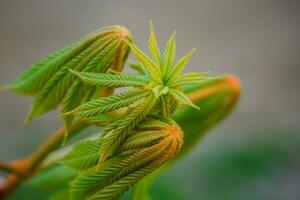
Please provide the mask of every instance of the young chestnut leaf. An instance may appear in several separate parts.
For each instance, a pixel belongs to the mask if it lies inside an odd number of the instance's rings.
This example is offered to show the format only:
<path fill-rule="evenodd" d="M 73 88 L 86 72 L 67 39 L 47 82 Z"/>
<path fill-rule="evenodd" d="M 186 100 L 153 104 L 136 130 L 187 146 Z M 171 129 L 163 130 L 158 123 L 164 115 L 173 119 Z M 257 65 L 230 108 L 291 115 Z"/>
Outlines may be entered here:
<path fill-rule="evenodd" d="M 117 70 L 121 70 L 129 51 L 128 45 L 123 40 L 131 40 L 131 36 L 128 30 L 121 26 L 112 26 L 94 32 L 89 34 L 79 41 L 69 46 L 50 55 L 27 70 L 14 81 L 4 88 L 14 91 L 19 94 L 35 96 L 31 111 L 28 116 L 25 123 L 29 123 L 33 117 L 41 115 L 56 108 L 59 104 L 63 103 L 63 112 L 70 111 L 82 103 L 81 99 L 90 100 L 93 95 L 86 97 L 87 92 L 85 87 L 82 87 L 82 82 L 76 81 L 76 76 L 68 71 L 72 69 L 79 71 L 90 72 L 106 72 L 110 68 L 116 68 Z M 66 120 L 67 125 L 71 123 L 72 118 Z M 84 96 L 76 96 L 77 93 Z"/>
<path fill-rule="evenodd" d="M 76 109 L 71 113 L 80 116 L 87 116 L 91 117 L 99 113 L 109 111 L 113 111 L 122 107 L 129 107 L 134 104 L 133 108 L 130 108 L 120 119 L 113 122 L 112 124 L 105 128 L 102 136 L 103 142 L 100 149 L 100 159 L 99 163 L 103 162 L 115 153 L 116 150 L 126 137 L 131 130 L 149 115 L 161 110 L 159 113 L 164 117 L 170 117 L 177 107 L 179 103 L 183 103 L 198 109 L 188 98 L 182 91 L 183 86 L 194 83 L 198 84 L 209 79 L 199 74 L 180 75 L 192 54 L 190 53 L 184 57 L 175 65 L 176 46 L 175 39 L 175 32 L 170 38 L 166 46 L 164 54 L 164 58 L 161 58 L 153 28 L 153 24 L 150 24 L 151 30 L 148 45 L 150 53 L 154 57 L 154 61 L 139 49 L 135 44 L 128 40 L 124 40 L 129 47 L 146 72 L 140 75 L 128 74 L 89 73 L 71 70 L 71 72 L 80 78 L 85 85 L 90 86 L 127 87 L 134 88 L 136 92 L 145 94 L 145 98 L 140 98 L 140 100 L 135 102 L 133 97 L 128 99 L 126 97 L 122 100 L 118 98 L 120 94 L 94 100 L 86 103 Z M 117 103 L 112 99 L 118 99 Z M 105 103 L 109 100 L 112 103 Z"/>
<path fill-rule="evenodd" d="M 172 120 L 160 121 L 150 119 L 143 128 L 143 123 L 130 134 L 114 155 L 104 162 L 97 168 L 91 166 L 89 170 L 80 172 L 71 185 L 71 194 L 74 199 L 115 199 L 127 190 L 134 184 L 147 175 L 162 165 L 178 153 L 183 143 L 183 134 L 180 128 Z M 76 154 L 80 160 L 81 153 Z M 100 140 L 100 147 L 102 144 L 102 140 Z M 71 152 L 72 156 L 75 155 Z"/>
<path fill-rule="evenodd" d="M 92 141 L 88 140 L 80 143 L 75 146 L 60 162 L 70 167 L 74 168 L 78 170 L 86 169 L 91 167 L 97 163 L 99 159 L 99 150 L 100 146 L 99 141 Z"/>
<path fill-rule="evenodd" d="M 80 105 L 76 109 L 64 114 L 71 115 L 76 115 L 82 117 L 89 117 L 97 115 L 101 113 L 103 113 L 119 109 L 130 105 L 138 101 L 146 96 L 146 92 L 142 92 L 133 90 L 129 90 L 119 94 L 111 96 L 95 99 Z"/>

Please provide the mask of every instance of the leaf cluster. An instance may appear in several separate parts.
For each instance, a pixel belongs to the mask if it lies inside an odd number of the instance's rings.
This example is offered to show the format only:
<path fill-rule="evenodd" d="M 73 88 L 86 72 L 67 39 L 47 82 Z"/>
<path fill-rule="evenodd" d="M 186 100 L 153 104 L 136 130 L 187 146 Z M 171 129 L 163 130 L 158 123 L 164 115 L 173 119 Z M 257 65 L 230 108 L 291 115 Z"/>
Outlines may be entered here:
<path fill-rule="evenodd" d="M 101 73 L 81 72 L 70 70 L 70 72 L 78 76 L 85 85 L 93 87 L 97 86 L 116 87 L 129 87 L 128 91 L 107 97 L 104 97 L 87 102 L 81 105 L 67 114 L 83 117 L 92 117 L 99 114 L 103 114 L 123 108 L 128 108 L 124 115 L 106 127 L 101 137 L 103 141 L 100 150 L 100 163 L 104 161 L 115 153 L 117 148 L 121 145 L 132 130 L 149 115 L 156 115 L 165 118 L 169 118 L 176 109 L 179 104 L 185 104 L 198 109 L 183 92 L 182 88 L 187 85 L 197 84 L 201 84 L 214 78 L 204 77 L 205 73 L 190 73 L 182 75 L 184 69 L 194 50 L 190 52 L 175 63 L 176 46 L 175 37 L 175 32 L 167 42 L 163 56 L 160 51 L 154 31 L 152 23 L 150 23 L 150 33 L 148 45 L 149 52 L 152 57 L 152 59 L 144 53 L 131 41 L 125 40 L 126 43 L 131 49 L 136 58 L 140 63 L 134 67 L 137 69 L 138 74 L 129 74 L 123 73 L 115 74 Z"/>
<path fill-rule="evenodd" d="M 113 26 L 100 30 L 88 35 L 81 40 L 67 47 L 52 54 L 26 71 L 8 86 L 7 88 L 21 94 L 35 97 L 33 102 L 32 109 L 27 119 L 27 123 L 34 117 L 54 109 L 61 105 L 61 111 L 66 127 L 70 127 L 75 117 L 90 123 L 105 125 L 104 129 L 98 140 L 90 140 L 82 142 L 74 147 L 60 162 L 67 166 L 76 169 L 78 173 L 70 185 L 71 199 L 97 199 L 106 200 L 115 199 L 143 178 L 161 166 L 178 153 L 183 143 L 183 133 L 180 127 L 170 118 L 180 104 L 184 104 L 194 108 L 199 109 L 186 95 L 183 90 L 184 86 L 199 85 L 204 85 L 217 79 L 205 76 L 207 72 L 182 74 L 194 51 L 194 49 L 175 62 L 176 52 L 176 32 L 170 37 L 162 53 L 158 45 L 152 22 L 150 22 L 150 34 L 148 44 L 149 56 L 139 49 L 132 40 L 129 31 L 120 26 Z M 139 63 L 130 65 L 137 72 L 133 74 L 119 72 L 122 70 L 130 49 Z M 126 88 L 121 93 L 112 94 L 113 88 Z M 118 116 L 110 118 L 113 113 Z"/>
<path fill-rule="evenodd" d="M 144 177 L 152 172 L 174 156 L 180 149 L 183 143 L 183 133 L 177 124 L 169 119 L 165 122 L 155 119 L 151 119 L 136 127 L 117 150 L 115 154 L 100 164 L 98 166 L 99 154 L 99 148 L 102 144 L 103 140 L 85 141 L 75 146 L 61 161 L 68 166 L 80 171 L 76 177 L 72 182 L 70 188 L 72 199 L 115 199 L 132 186 Z"/>
<path fill-rule="evenodd" d="M 131 40 L 129 31 L 121 26 L 112 26 L 94 32 L 86 36 L 80 40 L 62 49 L 55 52 L 32 66 L 5 88 L 23 95 L 34 96 L 32 108 L 25 122 L 26 123 L 30 122 L 33 117 L 41 115 L 56 108 L 61 104 L 61 112 L 64 113 L 72 110 L 84 102 L 100 96 L 101 87 L 91 87 L 87 88 L 75 75 L 69 72 L 70 69 L 85 72 L 106 72 L 110 69 L 119 68 L 117 60 L 121 58 L 121 65 L 124 63 L 129 51 L 129 47 L 123 42 L 124 38 Z M 65 123 L 68 127 L 73 120 L 73 116 L 64 116 Z"/>

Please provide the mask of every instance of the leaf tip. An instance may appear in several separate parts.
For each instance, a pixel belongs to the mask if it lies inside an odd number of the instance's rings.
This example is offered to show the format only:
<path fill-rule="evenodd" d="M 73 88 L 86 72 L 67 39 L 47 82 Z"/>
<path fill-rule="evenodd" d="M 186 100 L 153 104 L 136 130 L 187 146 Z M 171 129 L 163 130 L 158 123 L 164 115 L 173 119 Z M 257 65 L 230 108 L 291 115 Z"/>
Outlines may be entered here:
<path fill-rule="evenodd" d="M 198 106 L 194 104 L 193 108 L 194 107 L 196 110 L 200 110 L 202 109 Z"/>
<path fill-rule="evenodd" d="M 123 40 L 129 40 L 127 39 L 131 38 L 131 34 L 129 30 L 125 27 L 121 25 L 116 25 L 115 27 L 118 37 Z"/>
<path fill-rule="evenodd" d="M 61 117 L 64 117 L 73 115 L 77 112 L 74 110 L 70 110 L 72 111 L 65 112 L 60 114 Z"/>
<path fill-rule="evenodd" d="M 149 21 L 150 30 L 153 30 L 154 25 L 153 24 L 153 20 L 151 18 Z"/>
<path fill-rule="evenodd" d="M 171 41 L 172 39 L 175 43 L 177 31 L 175 30 L 171 36 L 169 40 Z"/>
<path fill-rule="evenodd" d="M 198 49 L 194 48 L 190 51 L 190 54 L 192 54 Z"/>
<path fill-rule="evenodd" d="M 27 117 L 25 119 L 23 123 L 23 126 L 25 126 L 29 125 L 35 116 L 35 114 L 32 110 Z"/>
<path fill-rule="evenodd" d="M 150 34 L 154 34 L 154 24 L 152 19 L 151 18 L 149 22 Z"/>

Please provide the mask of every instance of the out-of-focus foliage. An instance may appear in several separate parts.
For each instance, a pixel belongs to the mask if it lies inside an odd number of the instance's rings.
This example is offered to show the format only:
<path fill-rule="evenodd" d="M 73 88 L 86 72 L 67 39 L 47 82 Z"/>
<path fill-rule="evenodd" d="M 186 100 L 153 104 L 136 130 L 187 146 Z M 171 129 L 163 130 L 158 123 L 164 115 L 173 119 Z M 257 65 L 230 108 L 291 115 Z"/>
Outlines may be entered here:
<path fill-rule="evenodd" d="M 256 199 L 260 200 L 289 199 L 299 199 L 299 194 L 298 190 L 300 174 L 296 172 L 299 167 L 300 160 L 298 155 L 300 142 L 299 137 L 296 130 L 264 130 L 257 132 L 245 132 L 245 137 L 240 137 L 239 142 L 235 142 L 223 135 L 223 139 L 216 143 L 214 142 L 214 146 L 209 147 L 210 144 L 204 144 L 205 148 L 201 148 L 201 152 L 195 153 L 190 156 L 170 170 L 165 172 L 153 185 L 151 192 L 153 198 L 162 199 L 166 199 L 175 193 L 178 200 L 191 199 L 200 199 L 217 200 L 221 199 L 230 200 L 238 200 L 243 199 L 247 200 Z M 272 132 L 273 137 L 264 138 L 259 137 L 267 132 Z M 288 184 L 284 184 L 287 178 L 293 180 Z M 182 176 L 176 176 L 179 172 Z M 253 137 L 246 137 L 253 134 Z"/>

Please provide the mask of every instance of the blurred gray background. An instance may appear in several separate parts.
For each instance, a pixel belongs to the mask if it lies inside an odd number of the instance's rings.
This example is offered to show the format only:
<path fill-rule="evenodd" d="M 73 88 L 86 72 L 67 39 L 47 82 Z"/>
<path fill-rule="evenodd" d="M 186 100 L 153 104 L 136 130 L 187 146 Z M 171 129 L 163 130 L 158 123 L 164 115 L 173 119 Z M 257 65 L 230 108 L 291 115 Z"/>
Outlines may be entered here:
<path fill-rule="evenodd" d="M 243 92 L 241 100 L 236 111 L 218 127 L 212 130 L 204 142 L 203 147 L 197 149 L 194 156 L 198 156 L 197 151 L 206 151 L 214 149 L 214 145 L 225 143 L 238 145 L 240 140 L 255 137 L 272 138 L 274 134 L 286 134 L 290 129 L 299 134 L 300 112 L 300 1 L 296 0 L 156 0 L 97 0 L 54 0 L 50 1 L 32 0 L 21 1 L 15 0 L 0 0 L 0 84 L 6 84 L 32 64 L 52 51 L 62 47 L 90 32 L 101 27 L 116 24 L 122 24 L 130 29 L 138 46 L 145 50 L 149 30 L 148 25 L 151 18 L 154 22 L 159 43 L 163 46 L 173 31 L 177 29 L 177 55 L 181 56 L 194 47 L 198 49 L 192 58 L 187 71 L 210 71 L 214 74 L 236 74 L 241 80 L 243 87 Z M 62 124 L 57 115 L 56 111 L 34 120 L 28 127 L 22 127 L 22 123 L 30 108 L 31 98 L 18 96 L 11 93 L 0 93 L 0 160 L 8 160 L 27 155 L 35 149 L 38 144 Z"/>

